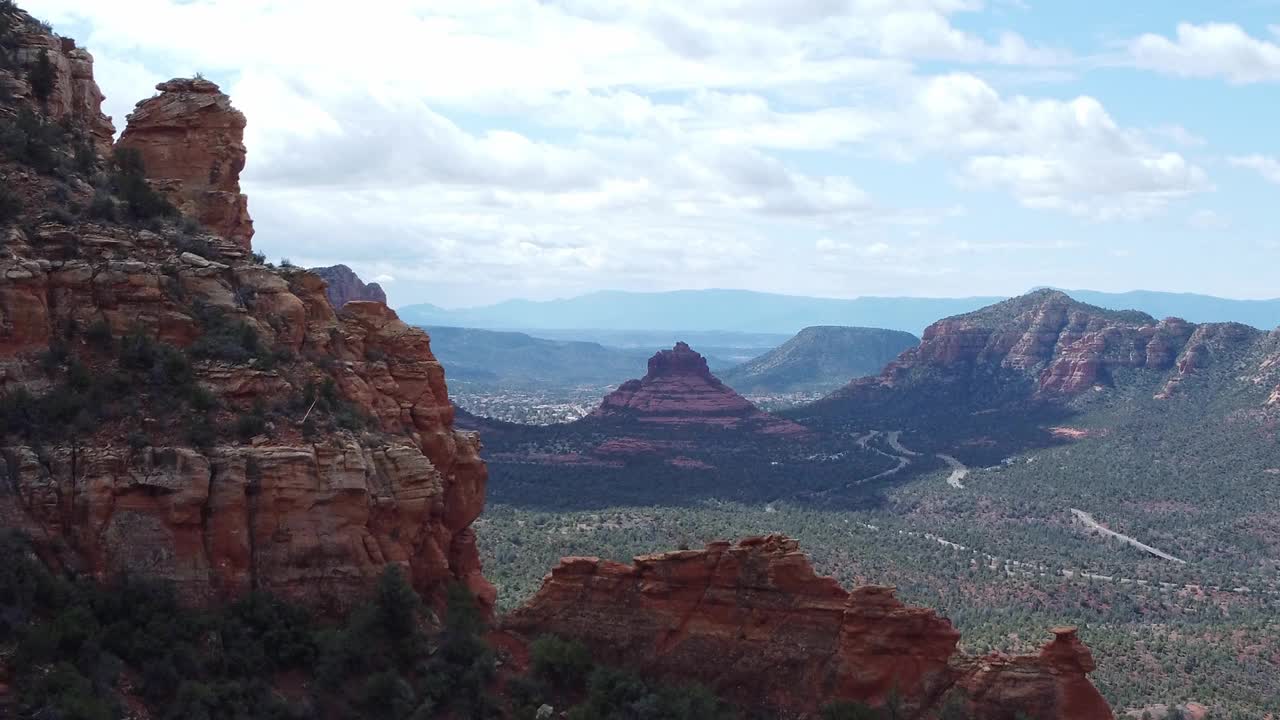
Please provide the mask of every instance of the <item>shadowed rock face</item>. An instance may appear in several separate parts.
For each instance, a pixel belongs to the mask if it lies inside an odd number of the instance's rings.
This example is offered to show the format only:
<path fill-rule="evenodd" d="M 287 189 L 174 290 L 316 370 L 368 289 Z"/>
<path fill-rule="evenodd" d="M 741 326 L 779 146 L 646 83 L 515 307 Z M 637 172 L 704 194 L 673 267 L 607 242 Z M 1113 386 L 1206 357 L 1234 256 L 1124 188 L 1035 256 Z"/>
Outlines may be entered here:
<path fill-rule="evenodd" d="M 869 586 L 846 591 L 833 579 L 816 575 L 795 541 L 779 536 L 711 543 L 704 549 L 637 557 L 631 565 L 590 558 L 564 558 L 532 600 L 503 621 L 505 631 L 527 639 L 546 632 L 581 640 L 599 657 L 675 681 L 698 680 L 745 706 L 770 708 L 788 717 L 811 717 L 825 704 L 838 698 L 883 706 L 895 695 L 904 717 L 930 717 L 949 701 L 967 703 L 973 717 L 1011 719 L 1020 714 L 1045 720 L 1110 720 L 1110 709 L 1086 676 L 1094 668 L 1092 656 L 1070 629 L 1055 629 L 1055 638 L 1039 655 L 967 657 L 957 652 L 958 631 L 931 610 L 906 606 L 894 598 L 892 588 Z"/>
<path fill-rule="evenodd" d="M 335 308 L 341 308 L 348 302 L 359 300 L 386 303 L 387 299 L 384 291 L 378 283 L 364 283 L 355 272 L 348 267 L 342 264 L 333 266 L 313 269 L 309 270 L 326 281 L 326 295 Z"/>
<path fill-rule="evenodd" d="M 184 79 L 178 78 L 156 85 L 159 95 L 140 102 L 128 118 L 128 124 L 117 143 L 118 147 L 135 149 L 141 154 L 149 181 L 178 208 L 215 233 L 249 249 L 254 230 L 247 206 L 247 197 L 240 192 L 239 178 L 247 160 L 243 137 L 246 120 L 216 84 L 200 78 Z"/>
<path fill-rule="evenodd" d="M 641 379 L 627 381 L 606 397 L 591 417 L 600 420 L 633 420 L 653 426 L 697 426 L 754 430 L 774 434 L 788 434 L 805 432 L 801 426 L 765 413 L 723 383 L 710 372 L 705 358 L 681 341 L 672 350 L 661 350 L 648 360 L 648 373 Z"/>

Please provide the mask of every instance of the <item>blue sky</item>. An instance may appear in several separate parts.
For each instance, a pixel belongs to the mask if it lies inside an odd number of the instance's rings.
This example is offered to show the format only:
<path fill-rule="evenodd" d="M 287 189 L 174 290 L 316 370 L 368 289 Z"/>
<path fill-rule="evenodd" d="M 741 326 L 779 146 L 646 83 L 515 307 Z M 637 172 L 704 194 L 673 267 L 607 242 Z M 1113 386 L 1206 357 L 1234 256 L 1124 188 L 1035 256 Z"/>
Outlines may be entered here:
<path fill-rule="evenodd" d="M 138 0 L 125 4 L 30 0 L 24 6 L 91 49 L 116 127 L 158 81 L 199 71 L 220 83 L 249 118 L 246 187 L 257 228 L 256 249 L 306 265 L 344 263 L 385 285 L 393 305 L 421 302 L 460 307 L 516 297 L 557 298 L 600 289 L 656 290 L 719 287 L 826 296 L 1011 294 L 1042 285 L 1121 291 L 1137 288 L 1273 298 L 1280 240 L 1273 209 L 1280 195 L 1280 0 L 1215 2 L 976 0 L 376 0 L 359 5 L 313 0 Z"/>

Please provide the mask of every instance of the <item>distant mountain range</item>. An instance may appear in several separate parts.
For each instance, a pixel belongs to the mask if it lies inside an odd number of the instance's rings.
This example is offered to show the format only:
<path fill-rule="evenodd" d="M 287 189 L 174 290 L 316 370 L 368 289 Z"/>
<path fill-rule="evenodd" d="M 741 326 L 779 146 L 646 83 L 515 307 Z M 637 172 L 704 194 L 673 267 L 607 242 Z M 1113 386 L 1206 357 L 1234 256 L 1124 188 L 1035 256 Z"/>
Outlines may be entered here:
<path fill-rule="evenodd" d="M 608 347 L 592 342 L 557 340 L 533 337 L 526 334 L 453 327 L 428 327 L 432 349 L 437 358 L 446 368 L 449 380 L 499 385 L 518 385 L 533 384 L 559 386 L 594 384 L 616 384 L 633 375 L 637 367 L 642 367 L 651 351 L 638 349 Z"/>
<path fill-rule="evenodd" d="M 877 327 L 918 334 L 936 319 L 966 313 L 1008 299 L 1003 296 L 955 298 L 875 297 L 840 299 L 782 295 L 739 290 L 683 290 L 652 293 L 604 291 L 571 298 L 546 301 L 511 300 L 489 306 L 450 310 L 427 304 L 410 305 L 399 308 L 400 317 L 410 324 L 494 329 L 551 330 L 606 328 L 611 332 L 664 330 L 671 331 L 718 331 L 791 335 L 806 327 L 821 325 Z M 1110 309 L 1138 309 L 1157 318 L 1176 316 L 1192 322 L 1237 322 L 1268 330 L 1280 325 L 1280 300 L 1235 300 L 1202 295 L 1143 291 L 1116 293 L 1069 290 L 1080 301 Z M 713 343 L 699 343 L 705 352 L 714 355 Z"/>
<path fill-rule="evenodd" d="M 841 387 L 854 378 L 877 374 L 904 351 L 918 344 L 919 339 L 907 332 L 874 328 L 818 326 L 806 328 L 782 345 L 741 365 L 721 373 L 723 381 L 741 392 L 750 394 L 807 391 L 825 392 Z"/>

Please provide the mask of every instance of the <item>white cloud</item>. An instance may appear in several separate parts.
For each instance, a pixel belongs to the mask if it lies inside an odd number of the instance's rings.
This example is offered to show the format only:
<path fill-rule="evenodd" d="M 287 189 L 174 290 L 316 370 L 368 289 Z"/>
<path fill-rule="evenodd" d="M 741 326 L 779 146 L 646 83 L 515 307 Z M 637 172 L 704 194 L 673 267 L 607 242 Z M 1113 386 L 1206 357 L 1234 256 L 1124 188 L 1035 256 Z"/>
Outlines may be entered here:
<path fill-rule="evenodd" d="M 622 281 L 645 287 L 762 281 L 779 290 L 806 290 L 813 259 L 836 251 L 852 263 L 924 275 L 932 252 L 956 257 L 1014 249 L 989 240 L 966 243 L 940 233 L 959 216 L 954 197 L 889 201 L 877 183 L 888 158 L 924 161 L 918 173 L 958 177 L 965 188 L 995 188 L 1023 205 L 1104 219 L 1147 215 L 1208 186 L 1203 169 L 1159 144 L 1191 145 L 1188 135 L 1128 129 L 1095 99 L 1057 100 L 1007 94 L 1008 84 L 991 78 L 1064 72 L 1072 58 L 1013 33 L 969 31 L 985 8 L 981 0 L 651 0 L 377 0 L 360 11 L 376 19 L 374 32 L 353 32 L 351 4 L 332 0 L 140 0 L 114 4 L 64 0 L 27 0 L 33 11 L 56 22 L 83 25 L 118 127 L 134 99 L 148 96 L 155 82 L 199 70 L 221 82 L 248 118 L 246 186 L 262 249 L 307 263 L 347 262 L 368 276 L 395 276 L 395 292 L 535 294 Z M 939 62 L 952 68 L 946 75 L 928 75 Z"/>
<path fill-rule="evenodd" d="M 1221 77 L 1236 84 L 1280 81 L 1280 44 L 1250 36 L 1240 25 L 1229 23 L 1210 23 L 1202 24 L 1182 23 L 1177 26 L 1176 37 L 1172 39 L 1156 34 L 1145 34 L 1133 40 L 1128 47 L 1134 63 L 1139 67 L 1169 74 L 1188 77 Z M 1280 36 L 1276 26 L 1271 26 L 1272 35 Z"/>
<path fill-rule="evenodd" d="M 1025 96 L 1004 97 L 979 78 L 968 74 L 952 74 L 928 79 L 917 94 L 913 119 L 899 125 L 907 130 L 908 150 L 925 148 L 964 155 L 961 175 L 968 185 L 1005 189 L 1027 207 L 1055 209 L 1100 219 L 1139 218 L 1160 210 L 1171 201 L 1209 188 L 1206 172 L 1178 153 L 1157 148 L 1139 131 L 1121 127 L 1095 98 L 1084 96 L 1068 101 L 1031 99 Z"/>
<path fill-rule="evenodd" d="M 1280 184 L 1280 158 L 1266 156 L 1258 154 L 1244 156 L 1237 156 L 1229 158 L 1230 165 L 1253 170 L 1259 173 L 1263 178 L 1272 183 Z"/>

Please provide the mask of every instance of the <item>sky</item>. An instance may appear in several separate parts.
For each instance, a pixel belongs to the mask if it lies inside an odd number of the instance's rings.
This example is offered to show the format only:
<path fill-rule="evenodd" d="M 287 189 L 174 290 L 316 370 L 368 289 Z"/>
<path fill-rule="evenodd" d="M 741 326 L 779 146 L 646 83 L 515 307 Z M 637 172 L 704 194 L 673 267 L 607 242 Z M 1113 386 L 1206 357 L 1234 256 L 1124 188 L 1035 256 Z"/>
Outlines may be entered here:
<path fill-rule="evenodd" d="M 342 263 L 383 284 L 393 306 L 422 302 L 458 308 L 514 298 L 550 299 L 604 289 L 736 288 L 828 297 L 1003 295 L 1045 285 L 1111 291 L 1151 289 L 1259 299 L 1280 296 L 1275 279 L 1280 256 L 1280 0 L 368 0 L 358 3 L 323 0 L 24 0 L 23 7 L 89 49 L 116 128 L 158 82 L 199 72 L 218 83 L 247 116 L 248 163 L 243 178 L 260 252 L 306 266 Z"/>

